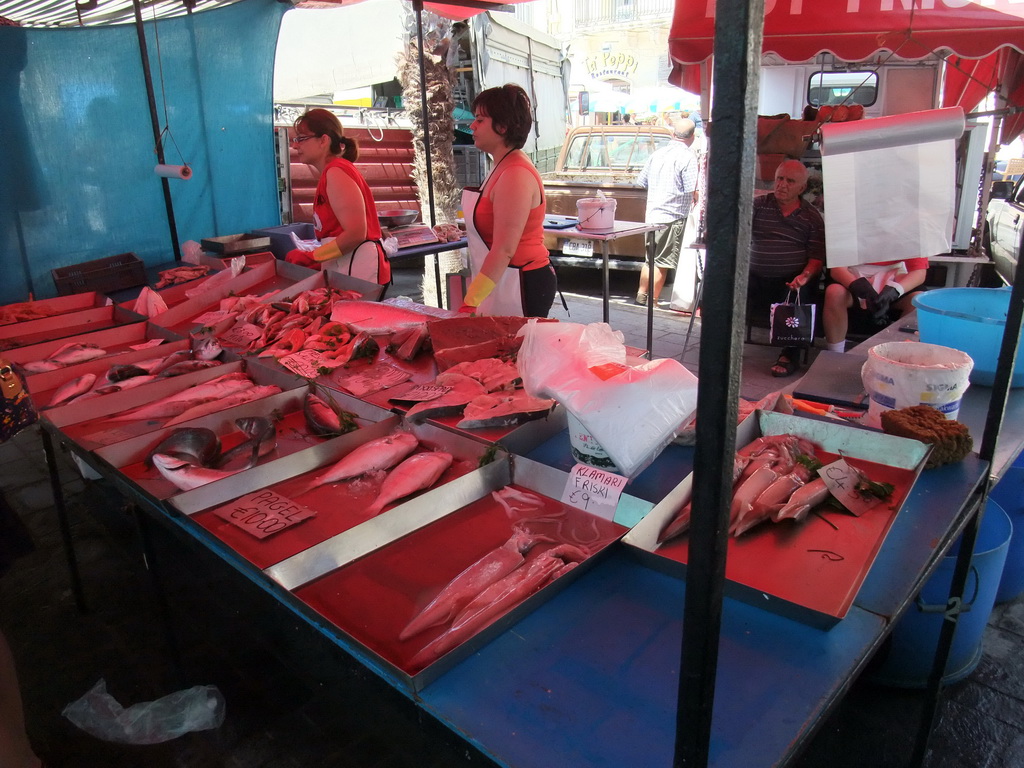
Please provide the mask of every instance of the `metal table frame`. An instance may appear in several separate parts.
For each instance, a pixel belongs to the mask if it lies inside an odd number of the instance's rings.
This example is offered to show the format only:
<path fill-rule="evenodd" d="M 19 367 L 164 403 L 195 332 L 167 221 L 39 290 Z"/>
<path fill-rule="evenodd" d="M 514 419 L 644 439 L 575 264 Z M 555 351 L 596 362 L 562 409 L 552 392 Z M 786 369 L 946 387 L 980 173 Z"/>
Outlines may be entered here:
<path fill-rule="evenodd" d="M 610 243 L 616 239 L 633 235 L 646 234 L 647 257 L 650 277 L 653 282 L 654 257 L 655 253 L 653 233 L 666 228 L 666 224 L 651 224 L 623 221 L 614 221 L 612 229 L 601 232 L 590 230 L 582 230 L 577 227 L 565 228 L 557 228 L 545 227 L 543 232 L 561 239 L 586 240 L 600 243 L 602 266 L 602 281 L 603 321 L 609 324 L 610 312 L 610 286 L 609 282 L 610 264 Z M 656 299 L 650 291 L 648 301 L 647 350 L 648 357 L 652 356 L 654 306 Z M 548 216 L 549 219 L 558 217 Z"/>

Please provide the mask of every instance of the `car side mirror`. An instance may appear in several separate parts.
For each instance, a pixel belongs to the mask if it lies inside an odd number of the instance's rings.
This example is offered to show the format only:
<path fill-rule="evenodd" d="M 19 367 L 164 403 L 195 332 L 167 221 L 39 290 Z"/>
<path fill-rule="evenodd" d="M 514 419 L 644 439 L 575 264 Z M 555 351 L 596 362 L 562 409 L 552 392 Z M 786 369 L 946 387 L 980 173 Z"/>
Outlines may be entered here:
<path fill-rule="evenodd" d="M 1013 181 L 1006 180 L 992 181 L 990 192 L 991 199 L 1007 200 L 1012 197 L 1014 185 Z"/>

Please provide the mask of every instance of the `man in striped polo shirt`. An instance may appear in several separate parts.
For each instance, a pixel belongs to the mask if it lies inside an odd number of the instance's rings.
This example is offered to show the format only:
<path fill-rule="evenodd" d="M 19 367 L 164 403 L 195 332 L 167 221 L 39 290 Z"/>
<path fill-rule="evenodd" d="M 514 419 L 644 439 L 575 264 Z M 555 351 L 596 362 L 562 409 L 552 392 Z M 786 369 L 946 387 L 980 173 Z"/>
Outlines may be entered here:
<path fill-rule="evenodd" d="M 801 303 L 816 301 L 820 273 L 825 261 L 824 221 L 817 209 L 801 197 L 807 185 L 808 173 L 804 165 L 797 160 L 787 159 L 780 164 L 775 172 L 774 192 L 756 198 L 753 204 L 753 214 L 747 300 L 748 317 L 768 319 L 771 304 L 785 301 L 790 290 L 798 291 Z M 772 376 L 789 376 L 799 368 L 799 348 L 785 346 L 771 369 Z"/>

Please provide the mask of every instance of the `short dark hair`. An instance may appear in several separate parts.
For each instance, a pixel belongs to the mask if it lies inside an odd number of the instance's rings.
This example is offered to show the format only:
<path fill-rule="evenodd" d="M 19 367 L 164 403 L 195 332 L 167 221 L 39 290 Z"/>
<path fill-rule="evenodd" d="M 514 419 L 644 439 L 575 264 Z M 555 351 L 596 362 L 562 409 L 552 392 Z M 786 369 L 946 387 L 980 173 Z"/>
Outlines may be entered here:
<path fill-rule="evenodd" d="M 295 120 L 293 124 L 297 131 L 302 124 L 310 134 L 317 136 L 328 136 L 331 140 L 331 152 L 351 162 L 355 162 L 358 157 L 358 143 L 354 138 L 345 136 L 341 123 L 337 116 L 328 110 L 321 108 L 314 108 L 307 111 Z"/>
<path fill-rule="evenodd" d="M 524 146 L 533 126 L 532 108 L 529 98 L 521 86 L 509 83 L 505 85 L 484 90 L 474 98 L 471 109 L 475 114 L 479 108 L 491 118 L 495 131 L 503 136 L 505 144 L 515 149 L 520 149 Z"/>

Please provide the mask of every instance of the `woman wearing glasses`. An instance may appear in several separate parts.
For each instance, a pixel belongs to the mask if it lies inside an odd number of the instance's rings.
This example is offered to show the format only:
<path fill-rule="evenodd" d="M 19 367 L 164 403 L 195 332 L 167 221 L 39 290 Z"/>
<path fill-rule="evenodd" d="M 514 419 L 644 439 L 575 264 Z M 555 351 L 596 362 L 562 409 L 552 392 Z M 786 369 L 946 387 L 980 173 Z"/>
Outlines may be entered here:
<path fill-rule="evenodd" d="M 556 290 L 556 278 L 543 242 L 543 224 L 546 206 L 542 180 L 529 158 L 522 150 L 533 126 L 530 100 L 519 85 L 507 84 L 482 91 L 473 101 L 474 120 L 472 126 L 474 145 L 492 157 L 492 170 L 479 190 L 468 188 L 463 192 L 462 203 L 466 221 L 471 266 L 474 277 L 467 288 L 461 313 L 546 317 L 552 305 Z"/>
<path fill-rule="evenodd" d="M 353 164 L 358 155 L 358 145 L 354 138 L 345 136 L 339 119 L 327 109 L 315 108 L 303 114 L 294 122 L 295 134 L 290 140 L 298 161 L 312 165 L 320 174 L 314 201 L 314 221 L 315 235 L 323 244 L 311 252 L 292 250 L 285 260 L 304 266 L 340 271 L 363 280 L 385 285 L 391 281 L 390 267 L 381 240 L 382 234 L 370 188 Z"/>

